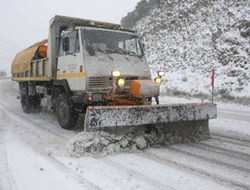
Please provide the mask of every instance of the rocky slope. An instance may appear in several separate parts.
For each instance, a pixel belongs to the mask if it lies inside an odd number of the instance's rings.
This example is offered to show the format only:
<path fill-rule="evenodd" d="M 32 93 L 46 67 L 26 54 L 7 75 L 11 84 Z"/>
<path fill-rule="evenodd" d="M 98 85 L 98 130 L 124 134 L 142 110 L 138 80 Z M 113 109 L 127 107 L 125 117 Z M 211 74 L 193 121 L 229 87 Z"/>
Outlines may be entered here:
<path fill-rule="evenodd" d="M 214 67 L 216 71 L 215 78 L 215 89 L 218 96 L 223 96 L 250 97 L 250 2 L 245 0 L 209 0 L 205 1 L 199 0 L 167 0 L 163 1 L 158 1 L 158 4 L 153 6 L 142 19 L 131 21 L 131 14 L 138 15 L 138 8 L 127 16 L 122 19 L 122 25 L 129 27 L 133 23 L 132 28 L 138 31 L 144 42 L 148 60 L 150 62 L 153 73 L 158 70 L 165 70 L 166 73 L 163 91 L 178 91 L 187 92 L 193 94 L 209 94 L 211 91 L 211 71 Z M 153 2 L 142 0 L 146 3 Z"/>

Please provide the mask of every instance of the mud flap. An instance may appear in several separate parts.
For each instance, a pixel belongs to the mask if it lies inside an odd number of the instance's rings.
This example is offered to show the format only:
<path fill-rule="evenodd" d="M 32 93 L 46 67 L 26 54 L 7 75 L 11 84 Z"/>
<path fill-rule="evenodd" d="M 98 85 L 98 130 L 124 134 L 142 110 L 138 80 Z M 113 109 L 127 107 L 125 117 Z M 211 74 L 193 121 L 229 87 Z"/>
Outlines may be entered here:
<path fill-rule="evenodd" d="M 92 128 L 118 127 L 134 126 L 151 125 L 159 125 L 169 124 L 174 125 L 174 123 L 184 123 L 186 122 L 192 125 L 198 122 L 205 121 L 206 125 L 204 129 L 209 134 L 208 127 L 208 120 L 212 119 L 217 117 L 217 108 L 216 104 L 208 103 L 204 103 L 200 104 L 196 103 L 194 104 L 184 104 L 162 105 L 156 105 L 134 106 L 100 106 L 88 107 L 86 112 L 85 119 L 84 130 L 87 131 Z"/>

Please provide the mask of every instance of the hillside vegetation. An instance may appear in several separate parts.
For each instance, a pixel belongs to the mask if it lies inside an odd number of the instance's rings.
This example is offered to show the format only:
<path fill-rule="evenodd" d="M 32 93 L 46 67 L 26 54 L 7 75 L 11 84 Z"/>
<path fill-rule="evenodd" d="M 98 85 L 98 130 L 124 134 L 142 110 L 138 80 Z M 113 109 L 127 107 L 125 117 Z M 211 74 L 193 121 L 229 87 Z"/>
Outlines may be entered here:
<path fill-rule="evenodd" d="M 164 0 L 152 1 L 141 0 L 135 10 L 122 19 L 122 24 L 125 28 L 136 29 L 144 42 L 147 58 L 150 63 L 153 73 L 158 70 L 164 70 L 168 73 L 166 73 L 163 91 L 178 91 L 193 94 L 209 94 L 211 90 L 211 82 L 210 80 L 212 67 L 216 69 L 215 89 L 218 96 L 239 97 L 250 97 L 250 2 L 245 0 Z"/>

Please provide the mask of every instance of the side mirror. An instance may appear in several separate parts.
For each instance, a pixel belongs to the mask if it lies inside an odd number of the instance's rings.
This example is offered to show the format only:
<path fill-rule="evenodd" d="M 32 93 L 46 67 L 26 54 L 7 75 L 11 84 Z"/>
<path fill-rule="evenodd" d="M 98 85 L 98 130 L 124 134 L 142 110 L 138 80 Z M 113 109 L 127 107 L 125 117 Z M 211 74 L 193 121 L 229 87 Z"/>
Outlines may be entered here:
<path fill-rule="evenodd" d="M 63 51 L 68 52 L 70 48 L 69 41 L 69 37 L 64 37 L 63 40 Z"/>

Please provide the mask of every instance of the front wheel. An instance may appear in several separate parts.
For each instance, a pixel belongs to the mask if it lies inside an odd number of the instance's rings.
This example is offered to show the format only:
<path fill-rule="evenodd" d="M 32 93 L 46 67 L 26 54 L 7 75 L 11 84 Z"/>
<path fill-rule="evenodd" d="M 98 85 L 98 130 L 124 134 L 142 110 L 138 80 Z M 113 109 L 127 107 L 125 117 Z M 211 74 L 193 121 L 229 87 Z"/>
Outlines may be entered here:
<path fill-rule="evenodd" d="M 55 108 L 57 118 L 59 123 L 62 128 L 67 129 L 71 129 L 75 126 L 78 116 L 77 112 L 75 110 L 73 105 L 68 98 L 66 94 L 62 94 L 57 98 L 56 105 L 56 110 Z"/>

